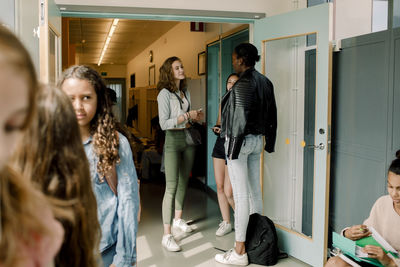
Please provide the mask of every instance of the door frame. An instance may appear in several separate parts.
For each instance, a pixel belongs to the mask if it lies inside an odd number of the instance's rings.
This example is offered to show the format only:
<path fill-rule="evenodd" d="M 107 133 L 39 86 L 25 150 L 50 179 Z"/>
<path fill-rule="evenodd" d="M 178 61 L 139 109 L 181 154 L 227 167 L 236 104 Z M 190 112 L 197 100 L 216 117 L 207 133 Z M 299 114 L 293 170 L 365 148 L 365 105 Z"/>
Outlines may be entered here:
<path fill-rule="evenodd" d="M 194 14 L 190 14 L 190 10 L 182 10 L 178 11 L 165 8 L 148 8 L 145 13 L 132 13 L 128 14 L 126 10 L 122 11 L 111 6 L 109 7 L 103 6 L 99 7 L 58 5 L 66 8 L 61 10 L 62 17 L 102 18 L 114 18 L 144 20 L 190 21 L 201 22 L 234 23 L 244 23 L 249 24 L 249 41 L 257 47 L 258 51 L 262 51 L 255 24 L 262 18 L 266 15 L 262 13 L 228 12 L 214 11 L 200 11 Z M 323 162 L 319 161 L 315 163 L 316 169 L 318 164 L 323 164 L 326 168 L 326 179 L 322 183 L 314 184 L 315 188 L 321 188 L 325 194 L 325 204 L 322 208 L 326 211 L 324 217 L 315 224 L 316 217 L 313 215 L 313 225 L 324 228 L 323 242 L 323 253 L 318 257 L 326 259 L 327 238 L 329 198 L 329 178 L 330 152 L 324 158 Z M 271 17 L 272 18 L 280 16 L 283 19 L 296 21 L 291 15 L 307 12 L 308 9 L 329 9 L 329 25 L 332 26 L 333 15 L 332 12 L 332 2 L 298 10 Z M 324 50 L 324 55 L 330 55 L 323 60 L 329 63 L 326 79 L 330 82 L 326 83 L 328 94 L 327 99 L 331 99 L 331 80 L 332 44 L 328 47 L 319 47 L 319 52 Z M 329 110 L 327 119 L 328 123 L 328 127 L 323 141 L 326 145 L 326 150 L 330 150 L 330 143 L 331 101 L 325 101 L 325 108 Z M 332 27 L 326 32 L 317 30 L 319 41 L 322 33 L 324 39 L 328 40 L 332 40 Z M 261 171 L 260 182 L 262 181 L 264 164 L 260 164 Z M 285 229 L 278 227 L 277 231 L 280 236 Z M 304 235 L 293 232 L 299 238 L 304 238 Z M 298 253 L 290 254 L 297 258 L 301 258 Z M 291 249 L 298 244 L 288 244 Z M 212 12 L 214 16 L 206 16 L 208 12 Z M 257 63 L 256 68 L 261 71 L 261 66 Z M 313 242 L 316 238 L 313 227 Z M 319 126 L 316 122 L 315 129 L 319 129 Z M 290 31 L 283 36 L 290 36 Z M 280 238 L 283 242 L 288 241 L 284 238 Z M 321 25 L 317 25 L 317 29 L 321 29 Z M 315 209 L 315 204 L 313 207 L 313 214 Z M 317 80 L 322 78 L 318 75 Z M 156 13 L 151 14 L 152 10 Z M 261 157 L 264 158 L 264 152 Z M 312 30 L 308 32 L 316 32 Z M 181 11 L 181 14 L 176 13 Z M 300 250 L 305 248 L 299 248 Z"/>

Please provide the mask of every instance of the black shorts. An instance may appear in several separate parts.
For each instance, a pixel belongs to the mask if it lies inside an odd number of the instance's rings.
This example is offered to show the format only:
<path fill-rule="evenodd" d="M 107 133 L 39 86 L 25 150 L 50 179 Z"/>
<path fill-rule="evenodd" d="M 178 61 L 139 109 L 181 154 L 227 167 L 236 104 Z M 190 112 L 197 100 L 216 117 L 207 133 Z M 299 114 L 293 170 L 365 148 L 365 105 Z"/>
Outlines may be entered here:
<path fill-rule="evenodd" d="M 362 267 L 373 267 L 376 266 L 367 262 L 362 261 L 358 261 L 351 256 L 349 255 L 347 255 L 345 256 L 349 258 L 358 264 Z"/>
<path fill-rule="evenodd" d="M 212 154 L 212 157 L 222 159 L 226 159 L 225 150 L 224 143 L 225 145 L 225 139 L 218 136 L 215 143 Z"/>

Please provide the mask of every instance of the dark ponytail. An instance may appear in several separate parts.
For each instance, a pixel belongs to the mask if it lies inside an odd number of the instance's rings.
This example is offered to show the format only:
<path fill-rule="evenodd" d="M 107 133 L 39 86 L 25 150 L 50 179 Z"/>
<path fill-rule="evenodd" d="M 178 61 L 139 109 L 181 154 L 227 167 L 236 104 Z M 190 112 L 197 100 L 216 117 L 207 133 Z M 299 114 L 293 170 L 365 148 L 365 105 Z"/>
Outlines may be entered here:
<path fill-rule="evenodd" d="M 260 59 L 257 48 L 253 45 L 249 43 L 241 43 L 234 48 L 234 52 L 235 52 L 238 59 L 242 58 L 245 65 L 245 66 L 249 67 L 253 67 Z"/>
<path fill-rule="evenodd" d="M 391 172 L 397 175 L 400 175 L 400 151 L 399 149 L 396 153 L 396 159 L 393 160 L 389 168 L 389 172 Z"/>

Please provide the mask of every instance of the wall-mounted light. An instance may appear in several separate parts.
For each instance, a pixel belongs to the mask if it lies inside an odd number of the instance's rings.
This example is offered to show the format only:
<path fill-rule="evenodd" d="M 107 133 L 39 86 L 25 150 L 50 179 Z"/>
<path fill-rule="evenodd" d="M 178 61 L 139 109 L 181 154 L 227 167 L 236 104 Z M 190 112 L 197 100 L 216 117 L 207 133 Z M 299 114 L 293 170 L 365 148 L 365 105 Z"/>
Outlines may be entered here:
<path fill-rule="evenodd" d="M 108 47 L 111 40 L 111 38 L 116 28 L 119 21 L 119 19 L 114 19 L 110 29 L 103 48 L 98 62 L 98 66 L 100 66 L 106 51 Z"/>

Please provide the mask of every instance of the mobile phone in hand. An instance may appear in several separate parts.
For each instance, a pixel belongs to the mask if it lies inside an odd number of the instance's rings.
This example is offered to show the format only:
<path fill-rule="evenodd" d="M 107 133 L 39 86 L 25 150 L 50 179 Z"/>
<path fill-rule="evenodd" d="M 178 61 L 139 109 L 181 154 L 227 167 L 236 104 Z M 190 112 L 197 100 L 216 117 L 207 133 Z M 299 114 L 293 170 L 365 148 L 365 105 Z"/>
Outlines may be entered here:
<path fill-rule="evenodd" d="M 212 131 L 218 134 L 221 132 L 221 128 L 219 127 L 214 127 L 216 126 L 212 127 L 211 126 Z"/>

